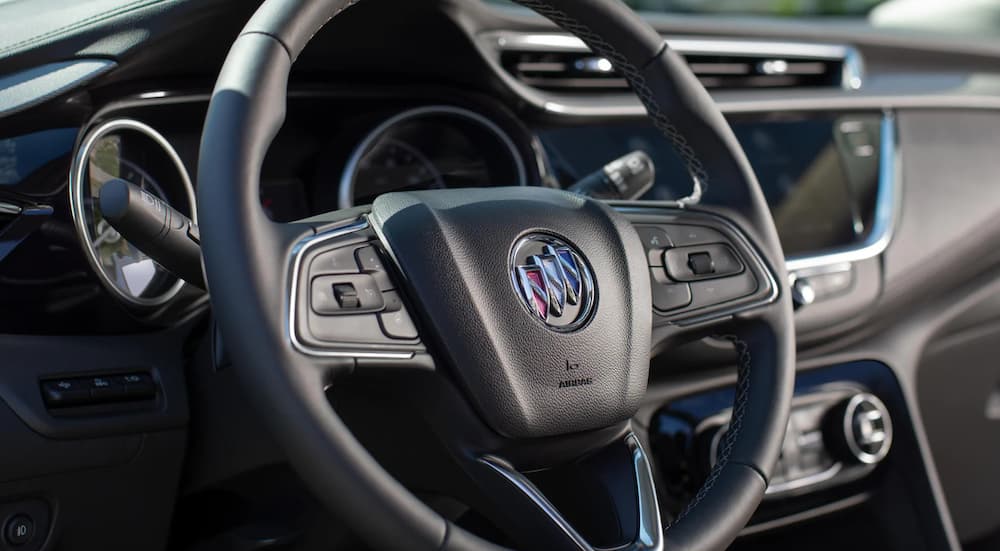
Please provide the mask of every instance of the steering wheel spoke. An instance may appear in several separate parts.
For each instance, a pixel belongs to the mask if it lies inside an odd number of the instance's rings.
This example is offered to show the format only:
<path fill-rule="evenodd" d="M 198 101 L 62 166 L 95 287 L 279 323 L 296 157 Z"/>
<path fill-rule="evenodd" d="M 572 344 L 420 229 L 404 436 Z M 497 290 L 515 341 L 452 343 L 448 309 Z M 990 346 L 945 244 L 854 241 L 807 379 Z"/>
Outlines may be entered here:
<path fill-rule="evenodd" d="M 637 437 L 629 432 L 625 437 L 568 464 L 525 473 L 517 470 L 512 464 L 497 456 L 487 455 L 475 459 L 469 471 L 491 503 L 483 506 L 493 520 L 525 549 L 575 549 L 586 551 L 597 549 L 642 550 L 658 550 L 663 548 L 663 529 L 649 460 Z"/>
<path fill-rule="evenodd" d="M 365 215 L 320 225 L 312 232 L 300 235 L 292 246 L 289 260 L 287 333 L 289 342 L 295 351 L 321 364 L 336 360 L 351 360 L 356 368 L 386 368 L 433 369 L 434 365 L 423 344 L 413 315 L 386 253 Z"/>
<path fill-rule="evenodd" d="M 753 245 L 753 240 L 741 226 L 731 218 L 704 209 L 621 206 L 621 210 L 634 225 L 645 250 L 650 274 L 650 286 L 653 315 L 654 346 L 678 335 L 693 332 L 713 332 L 736 318 L 744 318 L 762 312 L 777 301 L 779 293 L 778 276 Z"/>

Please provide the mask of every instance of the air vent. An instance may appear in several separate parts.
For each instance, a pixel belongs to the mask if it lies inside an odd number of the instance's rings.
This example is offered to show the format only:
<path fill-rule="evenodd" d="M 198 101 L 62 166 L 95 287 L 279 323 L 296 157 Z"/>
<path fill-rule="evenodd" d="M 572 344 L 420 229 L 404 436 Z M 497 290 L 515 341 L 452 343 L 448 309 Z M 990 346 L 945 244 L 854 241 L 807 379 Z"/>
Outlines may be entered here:
<path fill-rule="evenodd" d="M 853 89 L 860 87 L 860 61 L 854 50 L 845 46 L 799 43 L 675 38 L 667 40 L 671 47 L 683 55 L 692 70 L 707 88 L 716 89 L 844 88 Z M 568 35 L 540 35 L 505 33 L 489 37 L 497 47 L 501 65 L 512 76 L 527 85 L 541 90 L 580 93 L 620 92 L 628 89 L 627 83 L 614 69 L 608 60 L 594 55 L 577 39 Z"/>

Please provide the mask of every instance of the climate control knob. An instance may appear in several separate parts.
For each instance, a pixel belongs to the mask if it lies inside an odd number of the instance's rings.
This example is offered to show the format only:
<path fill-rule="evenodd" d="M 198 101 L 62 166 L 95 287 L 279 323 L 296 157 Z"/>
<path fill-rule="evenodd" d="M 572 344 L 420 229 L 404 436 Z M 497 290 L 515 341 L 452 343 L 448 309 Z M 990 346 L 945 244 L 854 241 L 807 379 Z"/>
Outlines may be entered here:
<path fill-rule="evenodd" d="M 880 399 L 869 393 L 858 393 L 834 407 L 828 415 L 825 425 L 825 433 L 831 450 L 849 461 L 865 464 L 876 464 L 885 458 L 891 447 L 893 435 L 893 429 L 889 411 Z"/>

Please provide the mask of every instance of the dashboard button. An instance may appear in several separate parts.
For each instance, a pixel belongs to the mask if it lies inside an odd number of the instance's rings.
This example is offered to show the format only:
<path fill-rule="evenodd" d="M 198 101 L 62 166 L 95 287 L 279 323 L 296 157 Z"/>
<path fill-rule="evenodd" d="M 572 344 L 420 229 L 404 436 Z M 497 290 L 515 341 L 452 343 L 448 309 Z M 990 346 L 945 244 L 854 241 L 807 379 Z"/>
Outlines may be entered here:
<path fill-rule="evenodd" d="M 42 391 L 44 400 L 47 406 L 52 407 L 60 407 L 84 404 L 90 401 L 90 389 L 84 380 L 67 378 L 47 381 L 42 383 Z"/>
<path fill-rule="evenodd" d="M 22 514 L 18 514 L 8 520 L 5 526 L 4 533 L 5 539 L 8 544 L 13 547 L 24 545 L 30 542 L 33 538 L 35 531 L 35 523 L 29 516 Z"/>
<path fill-rule="evenodd" d="M 156 387 L 151 375 L 147 373 L 135 373 L 118 376 L 117 381 L 124 386 L 124 392 L 125 396 L 131 399 L 151 399 L 155 397 L 156 393 Z"/>
<path fill-rule="evenodd" d="M 124 384 L 112 377 L 99 376 L 88 378 L 87 380 L 90 391 L 92 402 L 105 402 L 118 400 L 125 397 L 125 388 Z"/>

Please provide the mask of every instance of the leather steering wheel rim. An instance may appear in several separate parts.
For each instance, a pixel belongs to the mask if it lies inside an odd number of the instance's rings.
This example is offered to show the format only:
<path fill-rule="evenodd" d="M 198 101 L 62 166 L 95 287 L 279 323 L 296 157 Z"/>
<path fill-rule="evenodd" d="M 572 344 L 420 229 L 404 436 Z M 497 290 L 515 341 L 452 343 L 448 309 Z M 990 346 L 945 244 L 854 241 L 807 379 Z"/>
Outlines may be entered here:
<path fill-rule="evenodd" d="M 283 121 L 288 78 L 292 64 L 321 26 L 358 0 L 266 0 L 247 24 L 230 51 L 216 84 L 203 131 L 198 174 L 199 211 L 206 213 L 201 229 L 205 268 L 216 318 L 253 400 L 268 412 L 271 426 L 292 462 L 322 501 L 341 516 L 369 542 L 380 547 L 416 549 L 479 549 L 493 546 L 441 517 L 392 478 L 363 448 L 331 408 L 322 389 L 322 377 L 312 375 L 310 361 L 291 351 L 281 318 L 289 309 L 286 297 L 272 290 L 288 287 L 288 270 L 276 269 L 275 248 L 291 256 L 289 234 L 302 231 L 271 222 L 260 207 L 258 192 L 260 169 L 266 152 Z M 684 62 L 650 26 L 617 0 L 517 0 L 584 40 L 596 53 L 610 59 L 644 103 L 654 124 L 668 137 L 698 185 L 702 197 L 739 222 L 775 278 L 775 301 L 741 334 L 732 338 L 741 358 L 733 421 L 719 463 L 687 509 L 671 524 L 657 548 L 722 549 L 734 539 L 761 501 L 783 438 L 794 381 L 794 330 L 783 257 L 774 224 L 750 165 L 718 108 Z"/>

